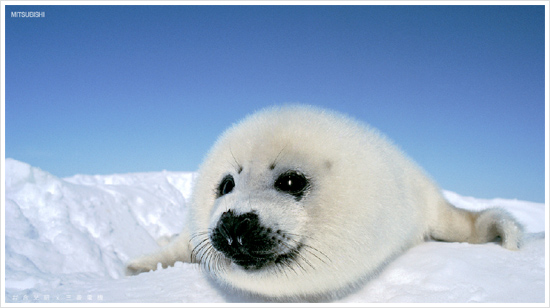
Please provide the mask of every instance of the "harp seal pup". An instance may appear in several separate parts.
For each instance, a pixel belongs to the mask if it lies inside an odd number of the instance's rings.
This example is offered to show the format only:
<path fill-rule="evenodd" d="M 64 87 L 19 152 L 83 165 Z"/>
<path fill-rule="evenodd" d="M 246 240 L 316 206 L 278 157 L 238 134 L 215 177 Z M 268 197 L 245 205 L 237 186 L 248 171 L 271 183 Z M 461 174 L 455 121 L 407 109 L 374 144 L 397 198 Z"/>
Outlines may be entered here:
<path fill-rule="evenodd" d="M 201 165 L 194 189 L 186 229 L 173 241 L 158 252 L 135 259 L 127 264 L 127 274 L 135 274 L 156 269 L 159 262 L 164 267 L 173 265 L 176 261 L 197 262 L 216 280 L 226 285 L 275 300 L 292 300 L 333 299 L 349 293 L 374 275 L 387 263 L 408 248 L 429 239 L 454 242 L 483 243 L 499 238 L 504 248 L 517 250 L 521 244 L 522 226 L 504 210 L 496 208 L 475 212 L 457 208 L 447 202 L 431 179 L 395 146 L 376 130 L 341 114 L 309 106 L 293 105 L 281 107 L 272 107 L 250 116 L 221 135 Z"/>

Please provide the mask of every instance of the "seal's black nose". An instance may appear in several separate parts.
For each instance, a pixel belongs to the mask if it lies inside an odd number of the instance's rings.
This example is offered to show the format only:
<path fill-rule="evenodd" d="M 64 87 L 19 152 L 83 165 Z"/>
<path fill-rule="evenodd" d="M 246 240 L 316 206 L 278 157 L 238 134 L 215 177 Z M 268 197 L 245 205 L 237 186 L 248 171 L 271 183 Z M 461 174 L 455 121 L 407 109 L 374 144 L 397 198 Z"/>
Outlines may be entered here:
<path fill-rule="evenodd" d="M 221 236 L 227 241 L 227 245 L 232 246 L 236 240 L 236 245 L 243 246 L 243 236 L 252 234 L 256 231 L 261 228 L 258 216 L 252 212 L 240 215 L 236 215 L 231 211 L 227 211 L 221 215 L 216 228 L 219 230 Z M 248 244 L 248 241 L 244 241 L 244 243 Z"/>
<path fill-rule="evenodd" d="M 221 215 L 215 227 L 210 236 L 213 247 L 237 264 L 242 266 L 247 269 L 258 269 L 274 259 L 273 248 L 277 245 L 270 235 L 271 230 L 262 226 L 259 218 L 257 214 L 252 212 L 236 215 L 233 211 L 229 210 Z"/>

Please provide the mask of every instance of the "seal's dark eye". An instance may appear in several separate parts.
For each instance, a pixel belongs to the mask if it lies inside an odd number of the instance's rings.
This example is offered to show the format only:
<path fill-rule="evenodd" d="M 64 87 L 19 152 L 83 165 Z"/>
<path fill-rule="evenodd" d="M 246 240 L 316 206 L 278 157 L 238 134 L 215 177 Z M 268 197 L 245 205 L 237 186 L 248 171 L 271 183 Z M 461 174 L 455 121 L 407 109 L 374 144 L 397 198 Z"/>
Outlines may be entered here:
<path fill-rule="evenodd" d="M 234 179 L 232 175 L 226 175 L 219 184 L 217 198 L 218 196 L 218 198 L 231 192 L 235 186 L 235 184 Z"/>
<path fill-rule="evenodd" d="M 274 185 L 277 190 L 283 192 L 293 195 L 299 201 L 302 197 L 309 185 L 308 179 L 301 173 L 297 171 L 287 171 L 279 176 L 275 182 Z"/>

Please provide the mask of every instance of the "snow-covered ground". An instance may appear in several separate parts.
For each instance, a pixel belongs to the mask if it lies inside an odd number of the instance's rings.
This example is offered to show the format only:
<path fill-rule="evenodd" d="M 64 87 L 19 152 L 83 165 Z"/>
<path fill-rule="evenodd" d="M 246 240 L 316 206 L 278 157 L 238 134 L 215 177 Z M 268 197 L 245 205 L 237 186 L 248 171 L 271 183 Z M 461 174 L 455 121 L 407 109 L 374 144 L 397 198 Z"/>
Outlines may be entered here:
<path fill-rule="evenodd" d="M 62 179 L 22 162 L 6 158 L 5 167 L 5 271 L 3 302 L 10 303 L 186 303 L 261 302 L 262 300 L 216 286 L 193 264 L 178 263 L 173 267 L 129 277 L 124 276 L 124 263 L 131 258 L 155 250 L 183 227 L 194 176 L 191 172 L 160 172 L 97 176 L 79 175 Z M 353 293 L 335 301 L 341 303 L 384 302 L 415 303 L 451 302 L 468 303 L 505 303 L 510 302 L 545 303 L 545 204 L 501 199 L 485 200 L 462 196 L 445 190 L 445 196 L 456 206 L 477 210 L 499 205 L 505 208 L 524 224 L 527 232 L 525 244 L 520 251 L 507 251 L 495 243 L 476 245 L 457 243 L 426 242 L 411 249 L 395 260 L 378 276 Z"/>

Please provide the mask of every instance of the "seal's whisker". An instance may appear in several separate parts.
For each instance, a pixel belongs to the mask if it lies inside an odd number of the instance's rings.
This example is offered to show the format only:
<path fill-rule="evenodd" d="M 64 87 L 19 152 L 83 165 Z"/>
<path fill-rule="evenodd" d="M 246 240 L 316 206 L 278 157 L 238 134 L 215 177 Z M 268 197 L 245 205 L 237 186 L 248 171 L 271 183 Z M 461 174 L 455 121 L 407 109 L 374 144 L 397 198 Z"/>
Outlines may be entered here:
<path fill-rule="evenodd" d="M 207 238 L 205 239 L 204 239 L 195 247 L 193 249 L 191 253 L 192 258 L 194 257 L 195 259 L 198 255 L 199 257 L 199 262 L 201 258 L 199 254 L 200 254 L 203 248 L 209 244 L 208 241 L 210 240 Z"/>
<path fill-rule="evenodd" d="M 298 248 L 291 247 L 291 246 L 284 242 L 282 242 L 280 243 L 292 252 L 289 252 L 295 256 L 294 259 L 298 258 L 302 260 L 313 269 L 315 269 L 315 268 L 308 259 L 304 256 L 302 254 Z M 299 267 L 305 272 L 305 270 L 298 262 L 294 262 L 294 264 L 295 264 Z M 287 260 L 284 261 L 287 262 Z"/>
<path fill-rule="evenodd" d="M 236 167 L 234 164 L 233 166 L 236 170 L 239 175 L 242 172 L 243 168 L 241 164 L 239 163 L 235 157 L 235 156 L 232 151 L 231 147 L 230 146 L 229 150 L 233 159 L 236 164 Z"/>
<path fill-rule="evenodd" d="M 320 261 L 326 264 L 333 261 L 326 255 L 326 254 L 312 246 L 302 242 L 297 241 L 296 239 L 290 238 L 288 239 L 298 244 L 301 244 L 304 248 L 306 250 L 316 258 Z M 287 234 L 292 235 L 296 237 L 300 236 L 296 234 L 287 233 Z M 323 255 L 324 259 L 319 256 L 318 254 Z M 307 238 L 311 238 L 313 237 L 307 236 L 303 236 Z M 312 252 L 312 250 L 314 251 L 316 252 Z"/>
<path fill-rule="evenodd" d="M 278 162 L 279 159 L 284 150 L 287 148 L 288 144 L 288 142 L 279 152 L 272 163 L 271 164 L 269 168 L 271 169 L 269 170 L 273 170 Z"/>

